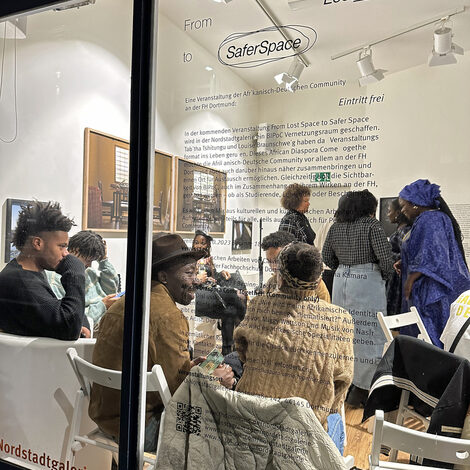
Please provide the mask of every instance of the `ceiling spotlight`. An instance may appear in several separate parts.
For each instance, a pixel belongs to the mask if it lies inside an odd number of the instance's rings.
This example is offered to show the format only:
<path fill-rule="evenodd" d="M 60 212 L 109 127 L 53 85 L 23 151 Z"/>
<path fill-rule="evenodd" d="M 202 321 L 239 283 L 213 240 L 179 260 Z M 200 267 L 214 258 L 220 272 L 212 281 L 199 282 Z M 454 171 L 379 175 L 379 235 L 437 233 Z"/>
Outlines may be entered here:
<path fill-rule="evenodd" d="M 227 4 L 232 0 L 213 0 L 214 2 L 219 3 L 223 3 Z"/>
<path fill-rule="evenodd" d="M 369 48 L 364 48 L 359 54 L 359 60 L 356 62 L 358 67 L 361 74 L 359 81 L 360 86 L 363 86 L 380 81 L 384 78 L 384 73 L 386 70 L 379 69 L 375 69 L 372 60 L 372 50 Z"/>
<path fill-rule="evenodd" d="M 275 76 L 274 78 L 279 85 L 283 85 L 288 91 L 293 92 L 297 89 L 298 85 L 298 81 L 302 72 L 305 67 L 303 63 L 299 59 L 295 58 L 289 69 L 287 73 L 282 73 Z"/>
<path fill-rule="evenodd" d="M 464 51 L 462 47 L 457 45 L 452 42 L 453 34 L 451 28 L 446 26 L 443 21 L 438 28 L 434 32 L 434 47 L 429 57 L 428 64 L 430 66 L 435 66 L 453 64 L 457 63 L 457 60 L 454 54 L 464 55 Z"/>

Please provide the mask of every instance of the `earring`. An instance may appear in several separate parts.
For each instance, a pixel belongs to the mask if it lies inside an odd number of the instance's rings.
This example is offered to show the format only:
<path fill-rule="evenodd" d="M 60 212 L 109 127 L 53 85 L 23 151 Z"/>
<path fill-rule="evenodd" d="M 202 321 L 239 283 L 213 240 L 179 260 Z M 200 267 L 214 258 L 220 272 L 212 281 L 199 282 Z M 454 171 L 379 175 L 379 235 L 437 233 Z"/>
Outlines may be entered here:
<path fill-rule="evenodd" d="M 417 205 L 413 205 L 413 209 L 416 209 L 414 210 L 418 209 L 418 206 Z"/>

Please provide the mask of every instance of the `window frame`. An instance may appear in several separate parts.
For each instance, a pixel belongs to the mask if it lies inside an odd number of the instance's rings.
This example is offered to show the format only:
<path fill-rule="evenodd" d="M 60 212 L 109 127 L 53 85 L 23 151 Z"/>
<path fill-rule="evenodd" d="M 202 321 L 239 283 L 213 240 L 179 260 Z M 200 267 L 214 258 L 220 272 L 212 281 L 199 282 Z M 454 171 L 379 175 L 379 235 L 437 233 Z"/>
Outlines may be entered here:
<path fill-rule="evenodd" d="M 133 276 L 126 276 L 125 318 L 123 337 L 123 346 L 119 464 L 119 470 L 133 470 L 142 466 L 143 450 L 143 427 L 139 427 L 139 423 L 145 416 L 145 375 L 147 359 L 148 321 L 150 286 L 151 257 L 145 255 L 151 252 L 152 226 L 152 214 L 153 208 L 148 202 L 153 200 L 155 95 L 156 57 L 156 27 L 158 19 L 158 0 L 133 0 L 133 10 L 130 115 L 129 190 L 127 257 L 126 272 L 132 272 Z M 13 18 L 47 11 L 59 5 L 72 4 L 75 0 L 1 0 L 0 5 L 0 22 Z M 0 470 L 26 468 L 4 461 L 0 461 Z"/>

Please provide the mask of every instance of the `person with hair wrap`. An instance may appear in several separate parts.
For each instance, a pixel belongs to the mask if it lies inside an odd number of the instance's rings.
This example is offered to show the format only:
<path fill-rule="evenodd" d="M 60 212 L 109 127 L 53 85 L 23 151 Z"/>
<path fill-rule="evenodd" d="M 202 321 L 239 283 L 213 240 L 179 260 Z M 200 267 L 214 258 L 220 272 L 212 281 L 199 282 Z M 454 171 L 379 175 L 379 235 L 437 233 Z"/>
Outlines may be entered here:
<path fill-rule="evenodd" d="M 402 274 L 403 290 L 403 308 L 405 312 L 412 306 L 416 307 L 434 345 L 442 348 L 441 336 L 449 316 L 450 306 L 462 292 L 470 289 L 470 275 L 466 264 L 460 227 L 445 201 L 441 196 L 440 187 L 424 179 L 419 179 L 403 188 L 398 195 L 402 213 L 413 222 L 412 228 L 403 238 L 401 262 L 397 262 L 395 267 Z M 401 333 L 417 336 L 417 329 L 413 326 L 401 328 Z"/>
<path fill-rule="evenodd" d="M 241 392 L 275 398 L 300 397 L 307 400 L 316 416 L 341 450 L 341 439 L 333 433 L 333 414 L 337 425 L 340 420 L 336 414 L 340 411 L 353 375 L 354 360 L 353 353 L 353 329 L 343 327 L 352 323 L 351 315 L 343 309 L 319 299 L 315 291 L 321 278 L 322 268 L 321 255 L 315 247 L 304 243 L 293 242 L 283 248 L 277 259 L 278 273 L 278 289 L 272 293 L 258 296 L 250 301 L 245 318 L 234 333 L 236 348 L 244 365 L 243 374 L 235 389 Z"/>
<path fill-rule="evenodd" d="M 265 293 L 270 293 L 277 289 L 277 258 L 282 249 L 290 243 L 296 240 L 294 235 L 285 231 L 277 231 L 267 235 L 262 239 L 261 248 L 265 251 L 267 260 L 272 272 L 272 276 L 267 280 L 263 288 Z M 316 292 L 319 298 L 328 302 L 331 301 L 330 295 L 326 286 L 322 279 L 320 279 Z"/>
<path fill-rule="evenodd" d="M 79 259 L 85 265 L 85 313 L 87 317 L 92 319 L 96 330 L 100 320 L 106 311 L 117 299 L 116 295 L 119 283 L 118 275 L 114 267 L 107 258 L 107 249 L 105 240 L 97 233 L 90 230 L 83 230 L 72 236 L 69 240 L 68 251 Z M 61 275 L 54 271 L 45 271 L 50 285 L 56 296 L 60 299 L 64 297 L 65 293 L 61 280 Z M 98 262 L 98 269 L 91 268 L 93 260 Z"/>

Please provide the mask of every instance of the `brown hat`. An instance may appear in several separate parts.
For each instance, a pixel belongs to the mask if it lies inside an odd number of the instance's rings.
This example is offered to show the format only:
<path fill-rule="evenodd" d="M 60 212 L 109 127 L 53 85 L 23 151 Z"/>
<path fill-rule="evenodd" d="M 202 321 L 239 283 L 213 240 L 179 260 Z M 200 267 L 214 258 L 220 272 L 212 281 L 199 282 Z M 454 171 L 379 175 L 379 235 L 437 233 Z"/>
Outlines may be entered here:
<path fill-rule="evenodd" d="M 152 248 L 152 266 L 154 267 L 176 258 L 181 257 L 189 257 L 197 260 L 204 256 L 204 252 L 199 250 L 190 250 L 182 238 L 176 234 L 166 234 L 157 236 L 153 239 Z"/>

